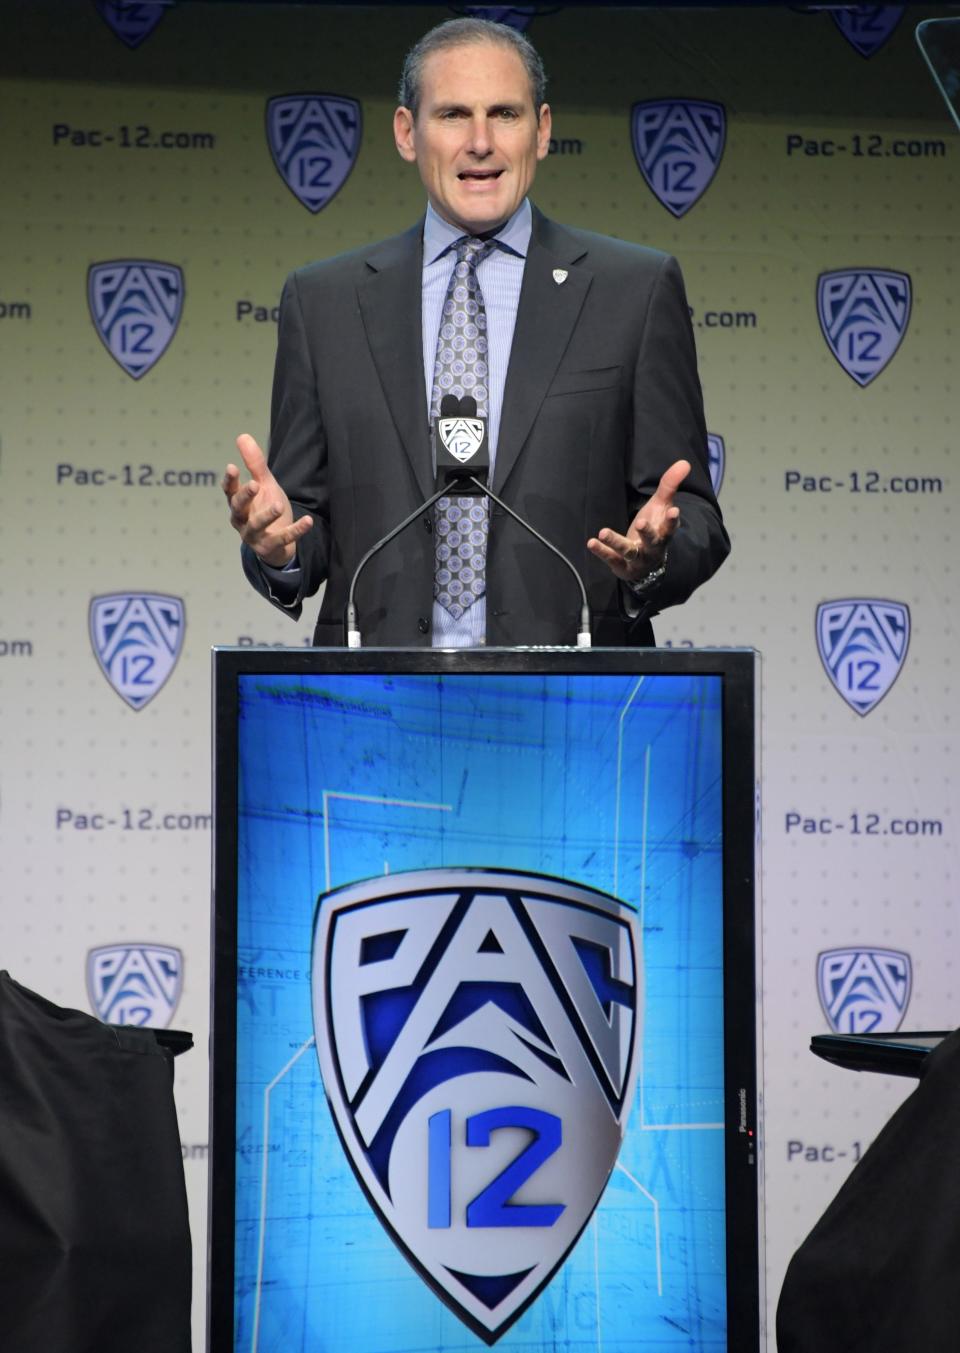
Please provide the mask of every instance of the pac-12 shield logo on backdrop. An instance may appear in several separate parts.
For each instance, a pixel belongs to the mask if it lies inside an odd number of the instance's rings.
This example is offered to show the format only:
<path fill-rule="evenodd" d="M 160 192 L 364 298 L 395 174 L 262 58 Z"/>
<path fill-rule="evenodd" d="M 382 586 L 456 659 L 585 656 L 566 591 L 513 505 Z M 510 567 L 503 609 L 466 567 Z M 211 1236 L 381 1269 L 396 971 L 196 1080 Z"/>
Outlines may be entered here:
<path fill-rule="evenodd" d="M 172 0 L 156 0 L 152 2 L 132 0 L 96 0 L 96 8 L 118 38 L 131 49 L 138 47 L 154 30 L 167 10 L 171 7 Z"/>
<path fill-rule="evenodd" d="M 904 5 L 860 5 L 838 6 L 832 10 L 831 16 L 838 29 L 861 56 L 869 58 L 884 45 L 901 19 Z"/>
<path fill-rule="evenodd" d="M 831 1027 L 836 1033 L 851 1034 L 897 1031 L 902 1021 L 910 998 L 912 983 L 912 966 L 909 954 L 898 951 L 868 948 L 839 948 L 819 953 L 818 958 L 817 978 L 820 1003 Z"/>
<path fill-rule="evenodd" d="M 456 11 L 470 17 L 477 17 L 508 26 L 523 33 L 538 12 L 543 12 L 543 6 L 532 5 L 475 5 L 455 6 Z"/>
<path fill-rule="evenodd" d="M 87 959 L 87 986 L 91 1006 L 101 1020 L 111 1024 L 166 1027 L 175 1012 L 182 990 L 183 960 L 181 951 L 176 948 L 151 944 L 127 944 L 99 947 L 89 951 Z"/>
<path fill-rule="evenodd" d="M 90 266 L 88 274 L 88 303 L 95 327 L 108 352 L 131 377 L 139 379 L 154 366 L 172 341 L 181 317 L 184 297 L 183 271 L 176 265 L 142 260 L 115 260 Z"/>
<path fill-rule="evenodd" d="M 631 117 L 632 144 L 638 165 L 648 185 L 663 205 L 676 217 L 681 217 L 699 200 L 714 177 L 724 149 L 726 130 L 726 117 L 723 104 L 701 100 L 666 99 L 639 102 L 633 105 Z"/>
<path fill-rule="evenodd" d="M 116 692 L 133 710 L 139 710 L 155 696 L 170 676 L 181 651 L 185 630 L 185 610 L 183 601 L 178 597 L 148 593 L 117 593 L 92 598 L 89 614 L 89 629 L 92 646 L 102 671 Z"/>
<path fill-rule="evenodd" d="M 905 604 L 888 600 L 872 599 L 842 599 L 820 603 L 816 615 L 816 633 L 818 650 L 825 670 L 835 688 L 852 709 L 862 716 L 867 715 L 889 691 L 900 672 L 908 650 L 910 634 L 910 611 Z"/>
<path fill-rule="evenodd" d="M 428 1284 L 478 1336 L 493 1344 L 550 1281 L 592 1215 L 617 1158 L 636 1081 L 642 1003 L 640 938 L 631 910 L 606 894 L 549 877 L 489 869 L 450 868 L 392 875 L 345 887 L 319 899 L 312 971 L 315 1034 L 324 1085 L 350 1165 L 389 1235 Z"/>
<path fill-rule="evenodd" d="M 822 331 L 832 352 L 845 371 L 862 387 L 874 379 L 888 364 L 898 349 L 908 325 L 913 300 L 910 275 L 890 270 L 859 268 L 822 273 L 817 280 L 817 310 Z"/>
<path fill-rule="evenodd" d="M 711 482 L 715 495 L 719 495 L 724 476 L 726 456 L 724 438 L 717 434 L 708 433 L 707 444 L 708 465 Z"/>
<path fill-rule="evenodd" d="M 352 98 L 315 93 L 273 97 L 267 101 L 266 124 L 268 145 L 275 165 L 287 185 L 301 203 L 314 214 L 324 208 L 341 188 L 353 167 L 360 147 L 362 128 L 362 116 L 360 103 Z"/>

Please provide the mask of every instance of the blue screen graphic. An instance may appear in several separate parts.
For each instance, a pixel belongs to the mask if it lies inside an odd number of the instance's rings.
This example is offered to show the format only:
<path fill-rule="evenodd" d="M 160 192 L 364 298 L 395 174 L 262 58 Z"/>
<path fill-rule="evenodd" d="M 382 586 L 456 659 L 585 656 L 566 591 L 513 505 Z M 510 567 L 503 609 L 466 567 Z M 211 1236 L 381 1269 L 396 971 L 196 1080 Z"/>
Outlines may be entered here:
<path fill-rule="evenodd" d="M 298 1350 L 363 1353 L 475 1350 L 485 1347 L 415 1272 L 379 1222 L 349 1165 L 324 1094 L 314 1039 L 310 967 L 315 911 L 322 894 L 355 881 L 416 870 L 469 866 L 536 872 L 610 893 L 636 909 L 643 946 L 644 988 L 639 1076 L 619 1157 L 593 1217 L 548 1285 L 495 1345 L 498 1350 L 615 1353 L 726 1349 L 720 677 L 414 675 L 241 676 L 239 731 L 237 1092 L 235 1349 L 258 1353 Z"/>

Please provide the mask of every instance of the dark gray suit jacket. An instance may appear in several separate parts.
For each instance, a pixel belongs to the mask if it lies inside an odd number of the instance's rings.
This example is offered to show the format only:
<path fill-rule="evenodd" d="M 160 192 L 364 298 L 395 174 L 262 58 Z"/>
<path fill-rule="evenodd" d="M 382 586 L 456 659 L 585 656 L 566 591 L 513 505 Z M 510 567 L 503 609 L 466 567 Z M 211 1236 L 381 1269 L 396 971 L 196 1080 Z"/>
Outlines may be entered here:
<path fill-rule="evenodd" d="M 534 210 L 500 424 L 493 490 L 571 558 L 586 579 L 596 644 L 652 644 L 651 614 L 683 601 L 718 568 L 730 548 L 707 471 L 705 426 L 690 317 L 678 264 L 660 252 L 553 223 Z M 421 340 L 422 222 L 399 237 L 300 269 L 288 278 L 282 298 L 272 409 L 270 466 L 292 501 L 295 517 L 310 512 L 316 525 L 299 544 L 300 592 L 289 612 L 299 618 L 302 600 L 327 583 L 314 638 L 319 646 L 344 643 L 343 616 L 351 575 L 363 553 L 434 491 Z M 492 511 L 487 566 L 487 644 L 505 646 L 573 643 L 579 614 L 579 590 L 563 565 L 497 507 Z M 358 587 L 357 602 L 365 646 L 428 646 L 431 642 L 433 558 L 432 513 L 426 513 L 369 563 Z M 632 617 L 617 579 L 586 550 L 586 540 L 605 525 L 622 532 L 670 464 L 683 457 L 694 467 L 677 498 L 682 523 L 670 547 L 667 571 Z M 246 546 L 243 564 L 253 585 L 269 598 L 269 581 Z"/>

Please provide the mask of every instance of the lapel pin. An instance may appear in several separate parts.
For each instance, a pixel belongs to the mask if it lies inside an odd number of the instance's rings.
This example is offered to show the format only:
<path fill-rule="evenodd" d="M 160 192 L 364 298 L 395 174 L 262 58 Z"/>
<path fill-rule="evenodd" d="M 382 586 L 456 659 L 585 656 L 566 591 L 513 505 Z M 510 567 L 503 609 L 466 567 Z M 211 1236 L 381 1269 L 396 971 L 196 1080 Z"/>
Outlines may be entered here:
<path fill-rule="evenodd" d="M 554 269 L 552 275 L 555 282 L 559 287 L 566 279 L 568 275 L 568 270 L 560 269 Z"/>

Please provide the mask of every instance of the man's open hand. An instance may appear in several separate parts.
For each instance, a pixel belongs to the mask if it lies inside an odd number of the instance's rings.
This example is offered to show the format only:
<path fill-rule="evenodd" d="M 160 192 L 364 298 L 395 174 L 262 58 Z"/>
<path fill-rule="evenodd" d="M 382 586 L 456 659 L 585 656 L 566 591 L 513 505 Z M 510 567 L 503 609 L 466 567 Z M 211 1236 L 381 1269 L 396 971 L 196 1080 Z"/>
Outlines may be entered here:
<path fill-rule="evenodd" d="M 616 576 L 627 583 L 639 581 L 663 565 L 669 542 L 679 523 L 680 511 L 673 501 L 677 490 L 692 468 L 688 462 L 680 459 L 663 473 L 656 492 L 643 506 L 628 527 L 625 536 L 605 526 L 597 536 L 588 540 L 587 548 L 607 565 Z"/>
<path fill-rule="evenodd" d="M 314 525 L 311 516 L 304 516 L 294 521 L 289 499 L 269 469 L 262 451 L 252 436 L 243 434 L 237 438 L 237 448 L 251 478 L 241 485 L 239 468 L 231 463 L 226 467 L 222 487 L 230 508 L 231 523 L 243 540 L 263 562 L 273 567 L 284 568 L 296 553 L 296 542 Z"/>

